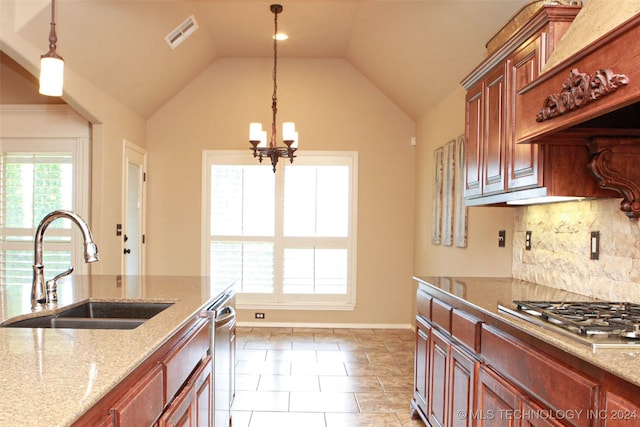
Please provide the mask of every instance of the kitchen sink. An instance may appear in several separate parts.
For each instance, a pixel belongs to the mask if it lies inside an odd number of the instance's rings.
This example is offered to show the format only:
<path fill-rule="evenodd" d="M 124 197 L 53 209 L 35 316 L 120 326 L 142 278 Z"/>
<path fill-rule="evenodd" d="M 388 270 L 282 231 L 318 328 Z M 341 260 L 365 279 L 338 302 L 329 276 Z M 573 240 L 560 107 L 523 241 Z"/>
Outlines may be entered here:
<path fill-rule="evenodd" d="M 128 302 L 101 302 L 89 301 L 52 315 L 46 315 L 8 322 L 0 326 L 5 327 L 40 328 L 98 329 L 133 329 L 172 305 L 172 303 Z"/>
<path fill-rule="evenodd" d="M 90 301 L 77 306 L 72 307 L 57 314 L 58 317 L 63 317 L 101 319 L 105 318 L 112 319 L 149 319 L 172 305 L 172 303 L 134 302 L 102 302 Z"/>

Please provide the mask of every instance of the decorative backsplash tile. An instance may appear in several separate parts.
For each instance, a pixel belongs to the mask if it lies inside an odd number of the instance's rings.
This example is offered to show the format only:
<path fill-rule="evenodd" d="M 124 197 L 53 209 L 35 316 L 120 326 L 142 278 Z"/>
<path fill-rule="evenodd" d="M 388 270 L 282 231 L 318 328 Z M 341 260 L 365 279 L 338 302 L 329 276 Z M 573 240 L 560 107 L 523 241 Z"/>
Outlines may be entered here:
<path fill-rule="evenodd" d="M 640 302 L 640 224 L 629 220 L 619 209 L 620 199 L 600 199 L 574 202 L 517 207 L 514 228 L 512 273 L 513 277 L 606 300 Z M 590 259 L 591 231 L 600 231 L 599 260 Z M 525 250 L 525 234 L 527 230 L 532 232 L 531 250 Z"/>

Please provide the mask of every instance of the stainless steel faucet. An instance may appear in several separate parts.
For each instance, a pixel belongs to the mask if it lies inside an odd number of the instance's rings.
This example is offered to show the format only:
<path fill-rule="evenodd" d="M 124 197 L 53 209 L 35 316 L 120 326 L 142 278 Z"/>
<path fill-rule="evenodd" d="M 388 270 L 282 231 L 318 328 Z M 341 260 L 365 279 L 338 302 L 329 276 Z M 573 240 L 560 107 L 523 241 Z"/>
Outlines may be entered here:
<path fill-rule="evenodd" d="M 82 233 L 84 241 L 84 251 L 85 263 L 94 262 L 99 260 L 98 249 L 93 239 L 92 233 L 84 220 L 77 214 L 71 211 L 61 210 L 56 210 L 46 215 L 41 221 L 36 230 L 34 241 L 34 254 L 33 277 L 31 296 L 32 309 L 40 309 L 42 305 L 54 302 L 51 295 L 55 295 L 55 292 L 45 292 L 45 287 L 43 257 L 43 240 L 45 231 L 51 222 L 59 218 L 65 218 L 69 219 L 77 225 Z M 72 272 L 72 268 L 64 273 L 68 274 Z M 55 280 L 63 275 L 57 275 Z"/>

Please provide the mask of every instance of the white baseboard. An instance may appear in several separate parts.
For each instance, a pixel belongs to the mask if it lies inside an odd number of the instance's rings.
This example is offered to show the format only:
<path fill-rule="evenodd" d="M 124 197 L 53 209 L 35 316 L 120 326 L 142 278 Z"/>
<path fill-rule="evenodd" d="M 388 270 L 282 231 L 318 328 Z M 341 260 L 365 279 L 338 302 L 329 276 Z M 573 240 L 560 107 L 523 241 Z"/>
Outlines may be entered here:
<path fill-rule="evenodd" d="M 240 321 L 236 324 L 240 327 L 251 327 L 290 328 L 316 328 L 321 329 L 325 328 L 346 329 L 402 329 L 411 330 L 415 328 L 410 324 L 373 324 L 351 323 L 309 323 L 287 322 L 274 322 L 252 321 Z"/>

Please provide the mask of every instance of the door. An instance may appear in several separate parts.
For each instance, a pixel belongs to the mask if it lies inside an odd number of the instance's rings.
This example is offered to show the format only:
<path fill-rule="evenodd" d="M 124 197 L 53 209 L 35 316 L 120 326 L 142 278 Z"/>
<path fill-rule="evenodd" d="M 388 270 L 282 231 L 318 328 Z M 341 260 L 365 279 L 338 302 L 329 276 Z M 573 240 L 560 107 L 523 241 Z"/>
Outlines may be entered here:
<path fill-rule="evenodd" d="M 483 167 L 481 175 L 482 179 L 482 194 L 486 195 L 503 193 L 505 189 L 505 183 L 506 137 L 506 96 L 507 92 L 506 65 L 500 65 L 486 77 L 483 125 L 484 125 L 482 142 L 483 146 L 482 152 L 483 158 L 481 163 Z"/>
<path fill-rule="evenodd" d="M 521 90 L 537 78 L 543 65 L 541 43 L 542 35 L 537 37 L 514 54 L 509 61 L 510 67 L 510 78 L 513 89 L 509 91 L 510 98 L 509 102 L 510 108 L 508 112 L 510 125 L 508 143 L 509 147 L 508 158 L 508 190 L 514 190 L 543 186 L 539 165 L 541 148 L 538 144 L 516 144 L 515 120 L 518 106 L 517 98 Z"/>
<path fill-rule="evenodd" d="M 145 192 L 146 184 L 146 151 L 132 143 L 125 141 L 124 145 L 123 184 L 123 214 L 122 241 L 123 252 L 122 269 L 124 275 L 145 275 L 145 242 L 146 208 Z"/>

